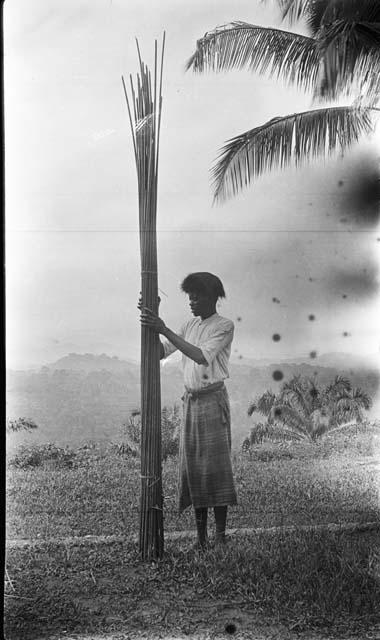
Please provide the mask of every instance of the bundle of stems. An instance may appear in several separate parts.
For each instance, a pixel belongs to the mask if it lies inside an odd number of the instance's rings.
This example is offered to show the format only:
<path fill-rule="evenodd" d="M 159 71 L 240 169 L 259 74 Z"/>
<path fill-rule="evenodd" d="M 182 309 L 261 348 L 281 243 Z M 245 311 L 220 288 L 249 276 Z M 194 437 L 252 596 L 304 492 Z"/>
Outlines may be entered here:
<path fill-rule="evenodd" d="M 162 101 L 162 78 L 165 38 L 165 33 L 162 41 L 160 62 L 157 41 L 155 41 L 154 70 L 153 77 L 147 66 L 142 62 L 138 41 L 137 48 L 140 69 L 135 83 L 130 75 L 130 98 L 123 77 L 122 81 L 129 115 L 136 163 L 138 184 L 139 218 L 141 266 L 141 297 L 143 305 L 158 313 L 157 237 L 156 230 L 159 143 Z M 162 478 L 161 445 L 161 403 L 160 380 L 160 347 L 158 334 L 149 328 L 142 326 L 141 331 L 141 487 L 139 543 L 142 560 L 154 560 L 162 557 L 164 548 Z"/>

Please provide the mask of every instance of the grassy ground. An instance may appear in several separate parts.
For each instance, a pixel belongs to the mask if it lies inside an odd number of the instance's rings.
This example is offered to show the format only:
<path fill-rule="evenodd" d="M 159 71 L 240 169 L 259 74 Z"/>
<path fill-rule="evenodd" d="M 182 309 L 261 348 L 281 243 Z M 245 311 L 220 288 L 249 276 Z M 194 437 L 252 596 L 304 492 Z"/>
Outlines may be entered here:
<path fill-rule="evenodd" d="M 108 631 L 134 633 L 146 629 L 166 637 L 203 631 L 215 638 L 224 633 L 226 623 L 234 624 L 239 638 L 255 637 L 252 628 L 270 629 L 262 637 L 269 637 L 274 625 L 282 627 L 279 637 L 326 628 L 330 636 L 356 633 L 359 638 L 380 623 L 380 548 L 378 532 L 343 533 L 298 531 L 273 535 L 236 536 L 224 549 L 212 549 L 201 555 L 191 551 L 189 541 L 167 541 L 164 560 L 155 564 L 141 564 L 136 547 L 131 541 L 109 545 L 68 546 L 46 543 L 41 547 L 10 548 L 7 555 L 6 614 L 7 638 L 66 637 L 68 633 L 94 633 Z M 321 445 L 260 446 L 251 455 L 234 455 L 234 465 L 240 505 L 231 511 L 228 525 L 232 528 L 329 522 L 359 522 L 379 520 L 379 424 L 326 439 Z M 137 530 L 139 488 L 139 463 L 132 458 L 124 459 L 113 451 L 96 448 L 77 467 L 56 469 L 50 467 L 22 470 L 8 469 L 8 538 L 46 539 L 78 535 L 132 534 Z M 175 509 L 176 460 L 169 460 L 164 467 L 165 521 L 166 531 L 193 528 L 192 512 L 178 516 Z"/>
<path fill-rule="evenodd" d="M 229 527 L 253 527 L 376 520 L 379 512 L 379 483 L 380 467 L 375 460 L 367 460 L 378 450 L 380 463 L 380 426 L 373 426 L 367 430 L 351 434 L 351 439 L 342 434 L 334 439 L 327 439 L 317 446 L 306 444 L 286 446 L 264 445 L 255 450 L 251 458 L 248 454 L 234 454 L 234 470 L 239 500 L 239 506 L 230 510 Z M 112 450 L 95 448 L 74 468 L 56 468 L 49 466 L 20 470 L 9 468 L 7 525 L 9 538 L 43 538 L 94 535 L 114 535 L 134 534 L 138 528 L 138 515 L 140 476 L 139 460 L 132 458 L 124 458 Z M 179 516 L 176 510 L 177 459 L 169 458 L 163 467 L 163 487 L 165 498 L 165 526 L 167 531 L 188 529 L 194 526 L 191 509 Z"/>
<path fill-rule="evenodd" d="M 300 631 L 330 627 L 337 633 L 357 630 L 363 633 L 380 620 L 378 608 L 380 597 L 380 546 L 376 535 L 369 533 L 353 534 L 303 533 L 237 538 L 223 549 L 209 551 L 201 555 L 188 550 L 188 543 L 169 542 L 164 560 L 156 564 L 143 565 L 139 561 L 135 545 L 129 543 L 89 547 L 47 547 L 43 550 L 13 549 L 8 553 L 8 569 L 14 590 L 7 588 L 7 639 L 30 639 L 54 633 L 94 633 L 103 630 L 144 629 L 169 633 L 188 633 L 205 628 L 216 633 L 231 621 L 239 630 L 239 637 L 264 619 L 282 623 L 285 627 Z"/>

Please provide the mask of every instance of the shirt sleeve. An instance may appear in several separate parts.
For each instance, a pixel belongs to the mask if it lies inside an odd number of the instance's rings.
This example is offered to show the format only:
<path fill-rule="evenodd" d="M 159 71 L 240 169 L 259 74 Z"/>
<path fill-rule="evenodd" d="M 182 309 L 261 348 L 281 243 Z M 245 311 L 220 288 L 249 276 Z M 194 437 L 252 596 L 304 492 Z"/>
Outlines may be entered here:
<path fill-rule="evenodd" d="M 161 344 L 163 345 L 164 351 L 164 359 L 171 355 L 173 353 L 177 350 L 177 347 L 170 342 L 170 341 L 166 339 L 166 338 L 162 340 Z M 182 325 L 180 329 L 176 332 L 179 336 L 183 338 L 184 337 L 185 329 L 185 325 Z"/>
<path fill-rule="evenodd" d="M 232 321 L 227 321 L 215 329 L 215 333 L 199 345 L 200 348 L 209 366 L 218 354 L 218 353 L 231 344 L 234 332 L 234 325 Z"/>

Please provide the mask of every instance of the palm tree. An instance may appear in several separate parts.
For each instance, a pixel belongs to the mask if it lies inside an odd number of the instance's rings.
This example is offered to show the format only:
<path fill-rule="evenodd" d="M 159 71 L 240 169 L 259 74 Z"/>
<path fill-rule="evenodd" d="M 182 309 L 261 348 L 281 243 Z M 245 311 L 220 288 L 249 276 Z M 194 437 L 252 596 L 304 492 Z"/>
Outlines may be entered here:
<path fill-rule="evenodd" d="M 291 24 L 305 18 L 310 36 L 241 22 L 224 25 L 206 33 L 197 43 L 195 52 L 187 63 L 187 68 L 199 73 L 207 70 L 220 71 L 246 68 L 257 73 L 269 73 L 272 77 L 283 78 L 289 83 L 313 93 L 312 110 L 274 118 L 268 122 L 232 138 L 225 143 L 213 168 L 214 199 L 223 200 L 237 193 L 265 171 L 275 167 L 284 167 L 292 161 L 298 164 L 308 158 L 338 150 L 343 151 L 373 129 L 373 119 L 380 90 L 380 3 L 376 0 L 276 0 L 282 12 L 282 18 Z M 357 97 L 345 106 L 326 106 L 325 102 L 348 96 L 354 92 Z"/>
<path fill-rule="evenodd" d="M 295 376 L 290 380 L 283 384 L 277 396 L 270 391 L 266 391 L 262 396 L 249 404 L 248 415 L 258 412 L 266 417 L 266 422 L 255 425 L 251 430 L 249 441 L 251 445 L 260 442 L 264 439 L 277 440 L 303 440 L 316 441 L 328 432 L 345 427 L 353 422 L 363 422 L 364 410 L 369 410 L 372 404 L 369 396 L 359 388 L 353 388 L 350 381 L 338 375 L 333 382 L 324 388 L 320 387 L 310 378 L 303 379 L 299 376 Z"/>
<path fill-rule="evenodd" d="M 361 389 L 352 387 L 350 381 L 337 375 L 334 382 L 326 388 L 325 395 L 327 402 L 331 409 L 331 429 L 343 428 L 343 427 L 353 422 L 362 423 L 364 418 L 364 410 L 368 411 L 372 405 L 372 399 Z"/>

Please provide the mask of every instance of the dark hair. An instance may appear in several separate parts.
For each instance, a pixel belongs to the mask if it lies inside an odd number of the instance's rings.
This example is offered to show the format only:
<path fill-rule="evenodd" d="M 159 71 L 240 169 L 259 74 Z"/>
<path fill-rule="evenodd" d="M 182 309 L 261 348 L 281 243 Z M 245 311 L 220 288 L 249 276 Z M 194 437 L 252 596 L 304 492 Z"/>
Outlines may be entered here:
<path fill-rule="evenodd" d="M 219 298 L 225 298 L 225 293 L 223 285 L 220 279 L 216 276 L 207 272 L 196 272 L 188 275 L 183 281 L 181 285 L 182 291 L 186 293 L 197 293 L 205 295 L 216 301 Z"/>

